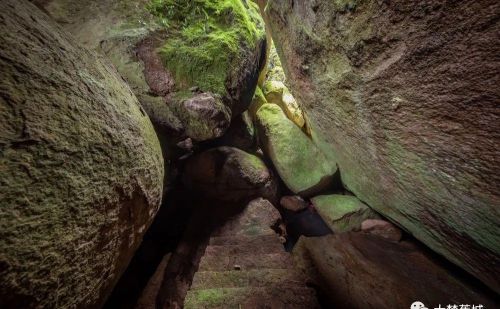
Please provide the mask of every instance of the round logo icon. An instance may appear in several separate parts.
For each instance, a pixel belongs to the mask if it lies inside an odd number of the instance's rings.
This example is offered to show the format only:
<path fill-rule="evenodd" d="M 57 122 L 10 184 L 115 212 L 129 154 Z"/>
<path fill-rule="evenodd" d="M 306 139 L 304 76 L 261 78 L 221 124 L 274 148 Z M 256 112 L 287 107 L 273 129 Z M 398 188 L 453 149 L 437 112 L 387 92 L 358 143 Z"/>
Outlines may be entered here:
<path fill-rule="evenodd" d="M 412 303 L 410 309 L 428 309 L 423 303 L 419 301 L 416 301 Z"/>

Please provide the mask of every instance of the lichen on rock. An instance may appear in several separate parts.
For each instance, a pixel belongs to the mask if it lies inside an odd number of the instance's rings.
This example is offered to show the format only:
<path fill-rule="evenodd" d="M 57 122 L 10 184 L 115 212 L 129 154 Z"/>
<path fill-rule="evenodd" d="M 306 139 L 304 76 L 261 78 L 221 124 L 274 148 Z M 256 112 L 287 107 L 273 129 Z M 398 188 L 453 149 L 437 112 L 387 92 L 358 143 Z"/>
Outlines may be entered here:
<path fill-rule="evenodd" d="M 127 266 L 160 205 L 163 183 L 163 160 L 158 139 L 150 121 L 130 89 L 112 66 L 108 65 L 105 59 L 80 46 L 45 14 L 28 1 L 6 0 L 0 2 L 0 45 L 0 146 L 0 270 L 0 308 L 56 308 L 100 307 Z"/>

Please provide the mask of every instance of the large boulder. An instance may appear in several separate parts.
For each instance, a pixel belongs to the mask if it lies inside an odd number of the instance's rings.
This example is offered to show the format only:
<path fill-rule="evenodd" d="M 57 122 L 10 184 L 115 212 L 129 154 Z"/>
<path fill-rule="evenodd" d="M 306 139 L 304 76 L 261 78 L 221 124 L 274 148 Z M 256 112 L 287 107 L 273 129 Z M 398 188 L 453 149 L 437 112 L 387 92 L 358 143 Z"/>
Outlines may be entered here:
<path fill-rule="evenodd" d="M 272 161 L 277 171 L 288 188 L 295 193 L 304 196 L 308 196 L 327 188 L 333 184 L 333 176 L 336 172 L 337 168 L 334 161 L 330 161 L 326 157 L 308 136 L 297 126 L 290 120 L 286 116 L 278 105 L 272 104 L 264 104 L 257 112 L 256 126 L 259 138 L 265 152 Z"/>
<path fill-rule="evenodd" d="M 422 246 L 410 241 L 394 242 L 374 235 L 358 232 L 346 233 L 316 237 L 301 237 L 293 251 L 294 263 L 307 274 L 318 287 L 329 307 L 358 309 L 371 308 L 409 308 L 413 302 L 420 301 L 430 308 L 438 308 L 440 303 L 443 307 L 465 304 L 482 304 L 484 308 L 497 308 L 494 297 L 479 290 L 475 281 L 454 272 L 455 267 L 436 258 L 434 254 Z"/>
<path fill-rule="evenodd" d="M 2 120 L 0 124 L 0 295 L 0 308 L 53 308 L 100 307 L 128 264 L 159 207 L 162 189 L 163 167 L 160 146 L 151 123 L 131 91 L 112 67 L 96 55 L 77 44 L 34 5 L 26 1 L 6 0 L 0 2 L 0 113 Z"/>
<path fill-rule="evenodd" d="M 217 114 L 202 114 L 194 110 L 187 119 L 184 113 L 185 101 L 197 96 L 198 92 L 211 93 L 219 97 L 225 108 L 225 117 L 231 119 L 247 109 L 252 99 L 259 73 L 265 62 L 266 41 L 264 27 L 257 5 L 249 1 L 232 0 L 228 1 L 192 1 L 187 4 L 184 0 L 162 1 L 141 0 L 133 1 L 111 1 L 46 0 L 37 2 L 83 45 L 97 50 L 108 56 L 120 73 L 127 81 L 150 117 L 158 133 L 182 138 L 190 137 L 194 140 L 207 140 L 221 136 L 209 130 L 203 134 L 197 134 L 200 127 L 209 127 L 219 120 Z M 220 125 L 222 133 L 228 128 Z M 193 87 L 199 91 L 190 91 Z M 163 143 L 164 148 L 170 145 Z"/>
<path fill-rule="evenodd" d="M 257 197 L 262 197 L 274 202 L 277 200 L 277 182 L 272 173 L 260 158 L 236 148 L 223 146 L 211 149 L 196 155 L 189 159 L 186 165 L 183 177 L 183 180 L 186 186 L 208 197 L 213 199 L 232 202 L 241 201 L 247 201 Z"/>
<path fill-rule="evenodd" d="M 337 162 L 345 185 L 368 205 L 397 223 L 431 248 L 482 280 L 493 289 L 500 293 L 500 218 L 498 214 L 500 173 L 499 135 L 500 129 L 499 89 L 500 77 L 498 55 L 500 51 L 499 30 L 500 3 L 494 0 L 466 1 L 336 1 L 289 1 L 269 0 L 266 9 L 268 22 L 292 92 L 307 116 L 314 139 L 330 160 Z"/>
<path fill-rule="evenodd" d="M 333 194 L 329 195 L 323 195 L 317 196 L 311 199 L 312 204 L 328 226 L 335 232 L 337 233 L 360 230 L 362 222 L 368 219 L 376 219 L 380 217 L 365 204 L 354 196 L 337 194 Z"/>

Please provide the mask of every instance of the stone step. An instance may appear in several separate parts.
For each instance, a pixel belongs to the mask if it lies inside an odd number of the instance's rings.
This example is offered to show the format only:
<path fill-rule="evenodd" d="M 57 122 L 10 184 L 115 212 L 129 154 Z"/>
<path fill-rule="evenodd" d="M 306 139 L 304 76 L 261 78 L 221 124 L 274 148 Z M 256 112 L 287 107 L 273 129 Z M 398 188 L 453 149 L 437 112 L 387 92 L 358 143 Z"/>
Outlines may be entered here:
<path fill-rule="evenodd" d="M 271 242 L 265 242 L 260 244 L 250 243 L 242 243 L 235 245 L 208 245 L 205 251 L 205 255 L 215 255 L 221 257 L 231 255 L 235 256 L 248 255 L 262 254 L 267 253 L 275 253 L 284 251 L 284 247 L 280 242 L 276 241 L 275 243 Z"/>
<path fill-rule="evenodd" d="M 185 300 L 184 309 L 213 309 L 217 308 L 232 309 L 232 308 L 239 309 L 267 308 L 278 309 L 316 309 L 320 308 L 317 302 L 315 291 L 306 287 L 289 287 L 281 284 L 279 287 L 256 287 L 234 288 L 225 288 L 205 289 L 190 291 Z"/>
<path fill-rule="evenodd" d="M 213 288 L 253 287 L 261 287 L 273 285 L 301 286 L 305 286 L 305 279 L 297 272 L 286 269 L 254 269 L 250 270 L 241 270 L 219 271 L 198 271 L 195 275 L 190 290 Z"/>
<path fill-rule="evenodd" d="M 284 252 L 246 255 L 248 254 L 225 256 L 220 256 L 219 254 L 207 256 L 204 256 L 199 266 L 199 271 L 209 271 L 207 270 L 215 271 L 234 270 L 237 265 L 241 270 L 270 268 L 275 269 L 290 269 L 294 268 L 292 256 L 288 252 L 282 251 Z"/>
<path fill-rule="evenodd" d="M 231 236 L 222 236 L 214 237 L 210 238 L 209 245 L 237 245 L 241 244 L 256 245 L 264 243 L 274 243 L 272 244 L 280 243 L 279 237 L 275 232 L 268 234 L 263 234 L 252 236 L 245 235 Z"/>

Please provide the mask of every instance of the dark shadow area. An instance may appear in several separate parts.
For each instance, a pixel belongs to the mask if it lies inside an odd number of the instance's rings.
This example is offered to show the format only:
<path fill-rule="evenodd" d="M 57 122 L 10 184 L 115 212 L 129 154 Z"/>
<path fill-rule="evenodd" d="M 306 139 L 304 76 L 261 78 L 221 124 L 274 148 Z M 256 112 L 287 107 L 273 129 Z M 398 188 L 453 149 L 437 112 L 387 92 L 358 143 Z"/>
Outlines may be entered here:
<path fill-rule="evenodd" d="M 136 252 L 127 269 L 121 277 L 103 308 L 134 308 L 136 303 L 148 281 L 153 274 L 164 255 L 175 250 L 185 230 L 192 213 L 195 198 L 192 193 L 187 191 L 182 185 L 177 185 L 169 191 L 152 224 L 146 233 L 140 246 Z"/>

